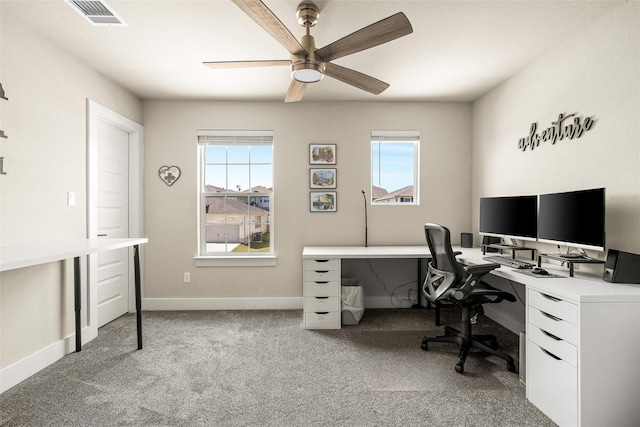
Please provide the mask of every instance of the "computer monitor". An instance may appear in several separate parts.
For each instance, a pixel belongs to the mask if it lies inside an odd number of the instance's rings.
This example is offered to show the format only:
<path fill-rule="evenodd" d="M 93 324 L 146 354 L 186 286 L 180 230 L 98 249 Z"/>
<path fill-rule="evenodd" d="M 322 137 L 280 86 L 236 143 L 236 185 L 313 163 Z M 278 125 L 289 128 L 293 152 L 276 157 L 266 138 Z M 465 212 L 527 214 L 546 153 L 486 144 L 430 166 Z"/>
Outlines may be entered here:
<path fill-rule="evenodd" d="M 545 243 L 549 243 L 595 250 L 604 252 L 605 244 L 605 187 L 585 190 L 540 195 L 539 204 L 538 227 L 538 241 Z"/>
<path fill-rule="evenodd" d="M 537 195 L 527 195 L 525 196 L 497 197 L 485 197 L 480 199 L 480 222 L 479 231 L 481 235 L 505 238 L 509 238 L 535 241 L 537 236 Z"/>

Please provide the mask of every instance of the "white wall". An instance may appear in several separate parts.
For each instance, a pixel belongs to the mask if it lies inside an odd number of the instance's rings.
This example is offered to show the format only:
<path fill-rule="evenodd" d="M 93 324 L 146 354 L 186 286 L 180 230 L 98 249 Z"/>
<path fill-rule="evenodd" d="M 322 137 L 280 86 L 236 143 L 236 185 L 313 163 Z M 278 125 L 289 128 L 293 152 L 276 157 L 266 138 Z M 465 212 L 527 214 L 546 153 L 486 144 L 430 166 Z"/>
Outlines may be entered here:
<path fill-rule="evenodd" d="M 0 52 L 0 80 L 10 101 L 2 101 L 0 126 L 10 138 L 0 140 L 0 155 L 4 157 L 4 169 L 8 174 L 0 177 L 1 204 L 0 245 L 6 246 L 86 237 L 86 102 L 89 98 L 138 122 L 143 117 L 140 100 L 39 35 L 17 17 L 4 10 L 0 1 Z M 71 272 L 66 263 L 53 263 L 37 267 L 5 272 L 0 275 L 0 370 L 54 345 L 74 331 Z M 66 207 L 66 196 L 69 191 L 77 193 L 76 207 Z"/>
<path fill-rule="evenodd" d="M 425 244 L 422 225 L 428 221 L 448 224 L 455 236 L 470 229 L 471 104 L 465 103 L 363 103 L 305 102 L 297 104 L 285 104 L 281 102 L 191 102 L 145 101 L 143 105 L 145 132 L 145 225 L 149 243 L 146 247 L 146 277 L 144 293 L 146 299 L 211 298 L 300 298 L 302 294 L 302 248 L 306 245 L 364 245 L 364 221 L 362 189 L 370 196 L 370 130 L 419 130 L 421 134 L 421 159 L 420 206 L 369 206 L 369 244 Z M 197 129 L 265 129 L 274 131 L 275 203 L 275 248 L 278 259 L 276 267 L 194 267 L 193 257 L 197 254 L 197 216 L 196 207 L 198 192 L 196 133 Z M 309 172 L 308 155 L 309 143 L 337 143 L 337 213 L 309 213 Z M 182 177 L 169 188 L 159 179 L 157 171 L 163 165 L 181 167 Z M 191 272 L 191 284 L 183 284 L 183 272 Z M 415 278 L 415 268 L 409 274 Z M 178 307 L 165 304 L 161 307 Z"/>
<path fill-rule="evenodd" d="M 571 38 L 564 40 L 554 49 L 506 82 L 473 103 L 473 227 L 477 237 L 479 217 L 479 198 L 486 196 L 537 194 L 601 187 L 606 187 L 606 247 L 640 253 L 640 95 L 640 3 L 634 1 L 622 5 Z M 533 150 L 522 151 L 518 149 L 518 139 L 527 136 L 532 122 L 538 122 L 540 131 L 552 124 L 560 113 L 595 116 L 596 125 L 579 139 L 558 141 L 555 145 L 543 143 Z M 543 250 L 552 251 L 555 247 L 539 245 Z M 590 253 L 604 257 L 603 253 Z"/>
<path fill-rule="evenodd" d="M 479 201 L 480 197 L 536 194 L 606 187 L 606 247 L 640 254 L 640 27 L 640 3 L 634 1 L 622 5 L 569 39 L 564 40 L 553 50 L 507 81 L 473 103 L 473 136 L 472 221 L 475 239 L 479 239 Z M 539 132 L 550 126 L 560 113 L 595 117 L 596 125 L 579 139 L 558 141 L 555 145 L 543 142 L 535 149 L 524 152 L 518 149 L 518 139 L 528 136 L 531 122 L 537 122 Z M 487 308 L 487 314 L 516 332 L 524 330 L 524 305 L 518 301 Z M 495 286 L 511 292 L 516 291 L 523 299 L 525 292 L 521 286 L 492 277 L 487 280 Z M 602 275 L 603 265 L 577 265 L 575 269 Z M 556 246 L 527 242 L 527 246 L 536 247 L 542 252 L 556 252 Z M 607 253 L 587 251 L 593 256 L 603 259 Z"/>

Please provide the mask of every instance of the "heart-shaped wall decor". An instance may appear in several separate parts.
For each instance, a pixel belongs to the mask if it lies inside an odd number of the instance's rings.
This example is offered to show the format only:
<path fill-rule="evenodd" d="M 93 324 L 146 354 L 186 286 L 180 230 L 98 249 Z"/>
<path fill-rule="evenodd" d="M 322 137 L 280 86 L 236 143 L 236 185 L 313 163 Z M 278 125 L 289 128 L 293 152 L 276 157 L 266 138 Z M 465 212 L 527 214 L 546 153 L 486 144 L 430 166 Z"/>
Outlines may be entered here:
<path fill-rule="evenodd" d="M 176 166 L 161 166 L 158 172 L 160 178 L 169 186 L 173 185 L 179 178 L 181 174 L 180 168 Z"/>

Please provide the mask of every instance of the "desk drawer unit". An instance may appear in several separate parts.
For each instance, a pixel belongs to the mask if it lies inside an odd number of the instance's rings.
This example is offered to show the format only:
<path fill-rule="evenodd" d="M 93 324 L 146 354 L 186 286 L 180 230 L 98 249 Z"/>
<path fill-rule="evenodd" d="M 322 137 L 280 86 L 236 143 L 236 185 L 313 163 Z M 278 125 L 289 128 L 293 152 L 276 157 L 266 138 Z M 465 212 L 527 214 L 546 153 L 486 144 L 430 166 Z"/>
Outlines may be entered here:
<path fill-rule="evenodd" d="M 339 329 L 341 325 L 340 264 L 340 259 L 304 259 L 304 282 L 303 286 L 304 302 L 304 327 L 308 329 Z"/>
<path fill-rule="evenodd" d="M 576 426 L 578 411 L 578 389 L 577 368 L 528 339 L 526 350 L 527 376 L 526 383 L 528 399 L 560 426 Z M 535 375 L 529 374 L 535 371 Z"/>
<path fill-rule="evenodd" d="M 527 289 L 527 340 L 526 353 L 527 367 L 526 372 L 527 398 L 552 419 L 561 426 L 576 426 L 578 421 L 578 348 L 579 342 L 578 307 L 575 303 L 531 289 Z"/>

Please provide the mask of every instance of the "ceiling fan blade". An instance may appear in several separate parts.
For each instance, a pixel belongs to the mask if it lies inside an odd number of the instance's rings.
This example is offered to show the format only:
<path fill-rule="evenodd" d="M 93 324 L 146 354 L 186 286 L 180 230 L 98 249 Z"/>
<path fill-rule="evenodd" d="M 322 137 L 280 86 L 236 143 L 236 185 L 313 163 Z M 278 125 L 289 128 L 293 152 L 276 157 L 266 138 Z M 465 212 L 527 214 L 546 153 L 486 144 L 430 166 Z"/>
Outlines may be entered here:
<path fill-rule="evenodd" d="M 232 0 L 237 6 L 259 25 L 281 44 L 293 55 L 307 55 L 306 50 L 287 28 L 267 6 L 261 0 Z"/>
<path fill-rule="evenodd" d="M 285 66 L 291 66 L 291 60 L 258 60 L 256 61 L 225 61 L 203 62 L 203 64 L 211 68 L 217 69 L 236 68 L 249 68 L 262 67 Z"/>
<path fill-rule="evenodd" d="M 301 101 L 304 95 L 308 83 L 303 83 L 293 79 L 292 80 L 285 99 L 285 103 L 292 102 L 296 102 Z"/>
<path fill-rule="evenodd" d="M 330 61 L 338 58 L 374 47 L 412 33 L 413 30 L 411 25 L 404 13 L 400 12 L 361 29 L 344 37 L 343 38 L 320 49 L 316 50 L 315 54 L 326 61 Z"/>
<path fill-rule="evenodd" d="M 345 83 L 353 86 L 373 94 L 378 95 L 389 87 L 389 84 L 354 70 L 330 63 L 325 63 L 325 75 L 332 77 Z"/>

